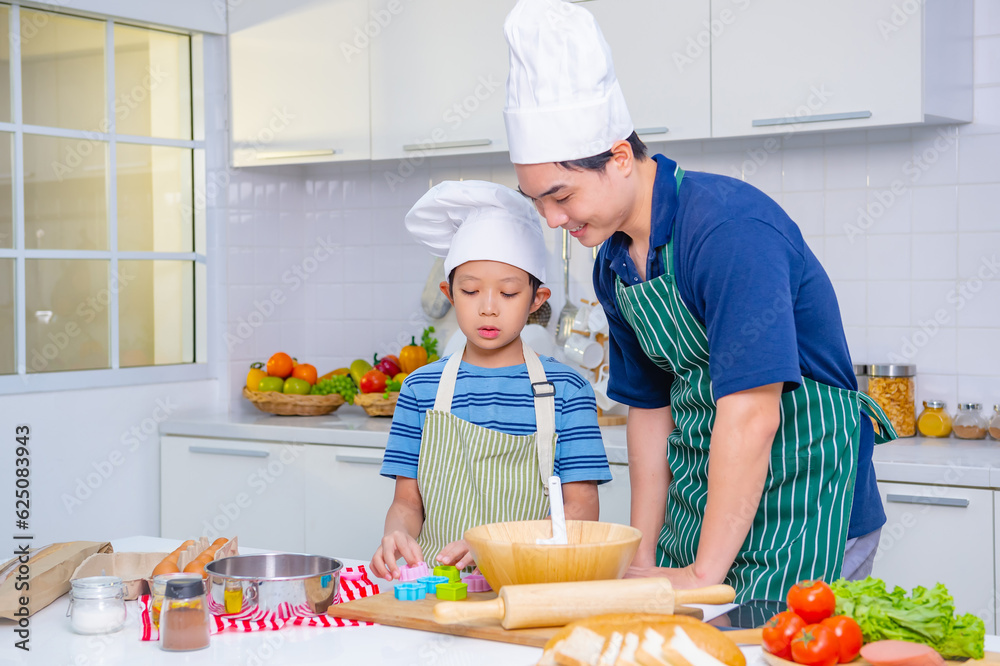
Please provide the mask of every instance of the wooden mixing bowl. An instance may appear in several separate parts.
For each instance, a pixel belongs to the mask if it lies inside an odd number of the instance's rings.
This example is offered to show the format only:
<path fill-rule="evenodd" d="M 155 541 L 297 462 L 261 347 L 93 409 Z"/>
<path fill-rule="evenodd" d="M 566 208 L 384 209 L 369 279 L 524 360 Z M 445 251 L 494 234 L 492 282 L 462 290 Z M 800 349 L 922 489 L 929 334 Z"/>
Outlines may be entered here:
<path fill-rule="evenodd" d="M 536 544 L 536 539 L 552 537 L 550 520 L 493 523 L 472 528 L 465 532 L 464 537 L 471 549 L 478 567 L 495 591 L 505 585 L 613 579 L 621 578 L 631 563 L 641 538 L 641 531 L 632 527 L 611 523 L 567 520 L 568 545 Z"/>

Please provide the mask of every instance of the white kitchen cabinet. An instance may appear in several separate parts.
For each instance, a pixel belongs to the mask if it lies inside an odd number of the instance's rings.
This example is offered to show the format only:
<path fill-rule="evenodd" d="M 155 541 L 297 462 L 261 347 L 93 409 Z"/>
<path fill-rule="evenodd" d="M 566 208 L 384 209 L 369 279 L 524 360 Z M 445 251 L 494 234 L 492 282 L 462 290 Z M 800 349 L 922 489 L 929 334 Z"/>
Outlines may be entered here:
<path fill-rule="evenodd" d="M 507 151 L 507 142 L 502 112 L 505 101 L 505 86 L 508 70 L 508 51 L 503 32 L 504 19 L 516 0 L 491 0 L 487 2 L 469 2 L 465 0 L 436 0 L 432 2 L 403 4 L 403 10 L 393 14 L 392 8 L 403 0 L 372 0 L 373 12 L 392 12 L 392 18 L 371 43 L 371 136 L 372 159 L 403 159 L 419 163 L 428 156 Z"/>
<path fill-rule="evenodd" d="M 600 521 L 630 525 L 630 493 L 629 470 L 628 466 L 623 464 L 611 464 L 610 468 L 613 479 L 609 482 L 598 486 L 600 507 Z"/>
<path fill-rule="evenodd" d="M 238 536 L 241 544 L 257 548 L 302 552 L 305 542 L 304 445 L 297 444 L 242 441 L 195 437 L 163 436 L 161 440 L 161 516 L 160 537 L 186 539 L 205 535 L 213 539 L 219 536 Z"/>
<path fill-rule="evenodd" d="M 727 137 L 828 129 L 855 128 L 972 120 L 972 1 L 931 0 L 901 3 L 896 0 L 845 0 L 829 3 L 777 0 L 759 5 L 745 0 L 712 0 L 711 76 L 712 80 L 712 136 Z"/>
<path fill-rule="evenodd" d="M 369 47 L 380 29 L 377 17 L 370 15 L 366 0 L 242 0 L 229 8 L 232 162 L 234 167 L 332 161 L 364 160 L 370 158 L 369 75 Z"/>
<path fill-rule="evenodd" d="M 898 585 L 909 590 L 918 585 L 929 587 L 938 582 L 944 583 L 953 595 L 958 613 L 972 612 L 987 621 L 986 633 L 995 634 L 993 610 L 994 596 L 994 491 L 982 489 L 881 482 L 879 488 L 887 516 L 873 570 L 874 576 L 884 579 L 889 587 Z"/>
<path fill-rule="evenodd" d="M 379 475 L 384 451 L 380 449 L 333 446 L 308 446 L 304 458 L 306 504 L 305 509 L 305 548 L 308 553 L 370 560 L 382 539 L 386 513 L 393 499 L 395 481 Z"/>
<path fill-rule="evenodd" d="M 711 136 L 711 102 L 710 7 L 709 0 L 593 0 L 581 5 L 594 14 L 612 51 L 615 67 L 636 131 L 644 141 L 659 141 L 707 138 Z"/>

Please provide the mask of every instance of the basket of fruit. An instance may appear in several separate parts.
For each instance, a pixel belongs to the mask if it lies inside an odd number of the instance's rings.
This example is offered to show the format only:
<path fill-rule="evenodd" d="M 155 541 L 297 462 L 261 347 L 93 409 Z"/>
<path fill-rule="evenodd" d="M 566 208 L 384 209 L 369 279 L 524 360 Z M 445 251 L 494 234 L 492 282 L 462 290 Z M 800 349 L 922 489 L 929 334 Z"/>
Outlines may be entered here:
<path fill-rule="evenodd" d="M 270 357 L 265 370 L 262 363 L 254 363 L 249 371 L 243 394 L 259 411 L 277 415 L 315 416 L 331 413 L 346 402 L 350 402 L 356 389 L 351 378 L 331 373 L 319 379 L 314 367 L 309 364 L 299 364 L 288 355 L 280 352 Z"/>
<path fill-rule="evenodd" d="M 398 391 L 385 391 L 381 393 L 359 393 L 354 398 L 354 404 L 362 407 L 369 416 L 392 416 L 395 408 L 399 393 Z"/>

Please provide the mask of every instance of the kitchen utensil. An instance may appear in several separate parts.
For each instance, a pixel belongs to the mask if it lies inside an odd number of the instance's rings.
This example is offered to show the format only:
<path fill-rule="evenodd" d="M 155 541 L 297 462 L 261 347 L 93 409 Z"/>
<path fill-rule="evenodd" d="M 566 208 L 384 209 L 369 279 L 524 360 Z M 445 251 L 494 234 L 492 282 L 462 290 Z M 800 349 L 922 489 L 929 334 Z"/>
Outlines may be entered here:
<path fill-rule="evenodd" d="M 590 310 L 587 325 L 591 333 L 603 333 L 607 334 L 609 329 L 609 323 L 605 312 L 602 306 L 598 305 L 594 305 Z"/>
<path fill-rule="evenodd" d="M 339 588 L 339 575 L 343 565 L 340 561 L 329 557 L 303 554 L 272 554 L 234 556 L 214 561 L 206 565 L 209 610 L 218 615 L 225 612 L 225 594 L 228 589 L 230 595 L 238 587 L 242 600 L 243 611 L 278 612 L 281 605 L 287 604 L 301 614 L 324 614 L 336 599 Z"/>
<path fill-rule="evenodd" d="M 641 531 L 628 526 L 602 522 L 567 520 L 567 545 L 538 545 L 535 539 L 551 537 L 550 520 L 501 522 L 474 527 L 465 532 L 464 537 L 469 545 L 479 569 L 495 591 L 505 585 L 514 584 L 613 579 L 622 577 L 632 560 L 641 538 Z"/>
<path fill-rule="evenodd" d="M 534 312 L 529 314 L 527 321 L 528 324 L 536 324 L 546 328 L 551 318 L 552 310 L 550 303 L 546 301 Z"/>
<path fill-rule="evenodd" d="M 567 338 L 563 346 L 567 361 L 569 361 L 587 369 L 591 369 L 595 368 L 603 361 L 604 355 L 604 347 L 590 338 L 574 332 Z"/>
<path fill-rule="evenodd" d="M 490 620 L 456 624 L 439 624 L 433 618 L 433 608 L 439 603 L 445 603 L 429 593 L 424 600 L 402 603 L 396 600 L 391 592 L 387 592 L 337 604 L 329 608 L 328 613 L 332 617 L 377 623 L 382 625 L 400 627 L 451 635 L 461 636 L 541 648 L 559 631 L 559 627 L 542 627 L 508 630 L 503 628 L 497 620 Z M 694 607 L 675 606 L 675 614 L 702 619 L 703 614 L 700 608 Z M 470 593 L 467 601 L 457 602 L 462 604 L 493 599 L 497 597 L 496 592 Z"/>
<path fill-rule="evenodd" d="M 570 237 L 568 232 L 563 228 L 562 245 L 562 256 L 564 271 L 564 305 L 560 312 L 556 327 L 556 341 L 557 345 L 563 345 L 570 336 L 577 311 L 577 307 L 570 302 L 569 288 L 570 278 L 570 260 L 571 256 L 570 245 Z"/>
<path fill-rule="evenodd" d="M 444 270 L 444 258 L 438 257 L 434 262 L 430 271 L 421 295 L 421 306 L 427 316 L 433 319 L 441 319 L 449 311 L 451 304 L 440 288 L 440 283 L 447 280 Z"/>
<path fill-rule="evenodd" d="M 549 477 L 548 482 L 550 505 L 550 520 L 552 527 L 552 538 L 540 538 L 536 539 L 536 544 L 546 544 L 563 545 L 567 544 L 566 523 L 560 477 L 554 475 Z"/>
<path fill-rule="evenodd" d="M 525 585 L 510 585 L 500 589 L 497 598 L 489 601 L 456 603 L 440 603 L 433 608 L 435 621 L 446 624 L 492 619 L 499 619 L 505 629 L 545 626 L 560 626 L 594 614 L 635 612 L 672 614 L 677 603 L 725 604 L 733 602 L 736 591 L 729 585 L 717 585 L 688 590 L 674 590 L 668 578 L 637 578 L 639 579 L 588 581 Z"/>
<path fill-rule="evenodd" d="M 582 307 L 578 306 L 577 312 L 574 317 L 573 328 L 573 332 L 585 333 L 589 334 L 589 323 L 588 323 L 591 307 L 590 302 L 581 299 Z"/>
<path fill-rule="evenodd" d="M 1000 663 L 1000 653 L 995 652 L 985 651 L 983 659 L 979 660 L 972 659 L 965 661 L 945 660 L 945 664 L 949 666 L 982 666 L 986 664 L 994 665 Z M 764 651 L 762 651 L 761 655 L 765 663 L 769 666 L 799 666 L 794 662 L 790 661 Z M 851 666 L 871 666 L 870 662 L 859 656 L 854 661 L 850 662 Z M 727 636 L 731 632 L 726 632 Z"/>

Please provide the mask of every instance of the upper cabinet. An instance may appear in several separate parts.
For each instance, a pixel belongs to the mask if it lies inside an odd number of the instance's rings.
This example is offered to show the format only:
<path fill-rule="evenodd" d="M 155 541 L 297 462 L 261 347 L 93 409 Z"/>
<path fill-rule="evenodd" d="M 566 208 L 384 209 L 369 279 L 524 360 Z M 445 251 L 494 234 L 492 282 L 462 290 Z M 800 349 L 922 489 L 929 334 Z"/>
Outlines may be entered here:
<path fill-rule="evenodd" d="M 355 0 L 242 0 L 229 6 L 232 157 L 233 166 L 359 160 L 370 159 L 369 50 L 385 21 L 369 11 L 367 2 Z"/>
<path fill-rule="evenodd" d="M 424 156 L 507 151 L 507 142 L 502 112 L 505 100 L 505 86 L 508 70 L 508 54 L 502 23 L 516 0 L 405 2 L 401 0 L 371 0 L 373 12 L 389 16 L 379 35 L 371 42 L 371 150 L 373 159 L 420 158 Z"/>
<path fill-rule="evenodd" d="M 711 134 L 711 109 L 710 0 L 592 0 L 582 5 L 595 16 L 612 51 L 615 67 L 636 131 L 644 141 L 660 141 L 708 138 Z"/>
<path fill-rule="evenodd" d="M 712 136 L 729 137 L 802 131 L 944 122 L 966 122 L 972 120 L 972 3 L 937 0 L 901 3 L 896 0 L 842 0 L 830 3 L 774 0 L 759 6 L 747 0 L 711 0 Z"/>

